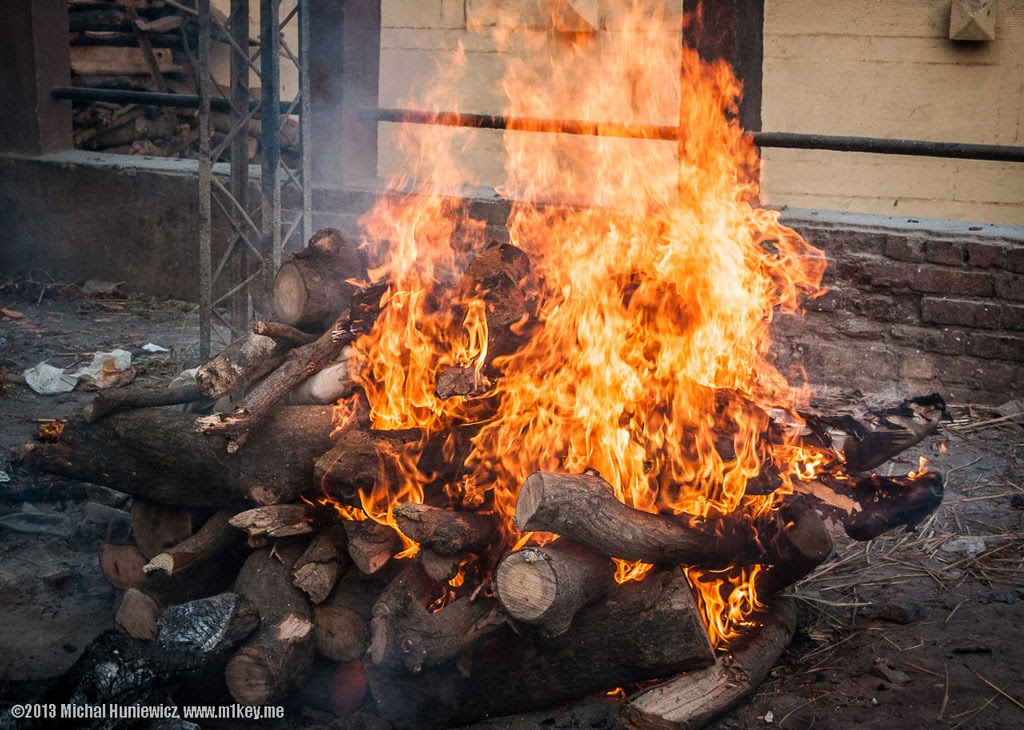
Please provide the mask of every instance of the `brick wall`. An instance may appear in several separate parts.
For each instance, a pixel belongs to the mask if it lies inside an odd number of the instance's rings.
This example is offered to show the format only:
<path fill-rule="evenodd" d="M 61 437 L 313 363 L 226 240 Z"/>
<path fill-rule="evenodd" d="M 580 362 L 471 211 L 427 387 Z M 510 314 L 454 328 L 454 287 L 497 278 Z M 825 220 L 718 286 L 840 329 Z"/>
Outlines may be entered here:
<path fill-rule="evenodd" d="M 951 401 L 997 404 L 1020 395 L 1024 387 L 1024 230 L 986 226 L 910 230 L 877 225 L 822 224 L 798 220 L 789 223 L 825 253 L 830 263 L 826 276 L 828 293 L 808 303 L 805 316 L 778 315 L 773 326 L 778 364 L 785 370 L 805 369 L 810 383 L 873 393 L 918 394 L 935 390 Z"/>

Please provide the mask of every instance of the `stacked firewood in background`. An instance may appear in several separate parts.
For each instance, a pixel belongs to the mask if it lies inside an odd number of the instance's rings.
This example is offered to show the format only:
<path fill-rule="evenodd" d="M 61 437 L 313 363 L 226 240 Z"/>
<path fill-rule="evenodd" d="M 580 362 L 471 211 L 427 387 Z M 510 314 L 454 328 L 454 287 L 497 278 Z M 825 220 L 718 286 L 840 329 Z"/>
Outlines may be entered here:
<path fill-rule="evenodd" d="M 281 267 L 275 288 L 276 322 L 262 322 L 198 370 L 195 383 L 164 391 L 105 391 L 67 423 L 59 443 L 27 445 L 20 456 L 27 468 L 101 484 L 133 494 L 132 543 L 102 546 L 99 562 L 111 583 L 124 592 L 115 619 L 121 632 L 141 642 L 163 642 L 168 613 L 179 623 L 185 605 L 232 591 L 213 606 L 225 622 L 224 605 L 260 618 L 230 636 L 236 645 L 201 656 L 204 676 L 215 676 L 235 702 L 272 705 L 296 696 L 343 714 L 372 707 L 396 728 L 442 727 L 552 704 L 586 694 L 715 664 L 715 656 L 691 587 L 679 565 L 714 571 L 760 563 L 755 587 L 762 602 L 803 577 L 829 557 L 833 542 L 822 516 L 834 518 L 853 539 L 867 540 L 897 526 L 914 526 L 936 508 L 942 497 L 942 476 L 928 471 L 903 477 L 858 476 L 929 435 L 946 413 L 938 396 L 911 399 L 890 410 L 836 417 L 808 416 L 800 440 L 836 455 L 832 468 L 799 480 L 776 514 L 710 518 L 641 512 L 619 502 L 599 474 L 533 473 L 520 488 L 516 513 L 518 529 L 558 534 L 556 541 L 505 552 L 496 516 L 486 503 L 472 508 L 451 502 L 445 489 L 460 478 L 476 425 L 469 423 L 426 437 L 419 430 L 380 431 L 358 416 L 335 435 L 332 403 L 354 393 L 352 341 L 372 328 L 388 301 L 386 284 L 358 289 L 345 281 L 362 273 L 355 242 L 328 228 Z M 524 252 L 506 244 L 483 249 L 452 286 L 487 301 L 490 361 L 479 374 L 452 367 L 437 374 L 438 395 L 478 398 L 487 410 L 485 379 L 502 377 L 492 359 L 529 335 L 529 307 L 519 286 L 531 266 Z M 410 558 L 395 527 L 365 518 L 357 495 L 398 480 L 395 452 L 417 453 L 425 499 L 394 506 L 394 523 L 420 549 Z M 643 581 L 615 584 L 612 557 L 656 565 Z M 227 395 L 236 401 L 223 411 L 200 417 L 166 405 L 213 402 Z M 769 441 L 792 429 L 746 403 Z M 770 463 L 748 489 L 767 493 L 782 483 Z M 182 668 L 165 673 L 176 682 L 198 671 L 191 649 Z M 724 431 L 717 449 L 727 456 L 733 435 Z"/>
<path fill-rule="evenodd" d="M 196 72 L 198 25 L 193 4 L 165 0 L 68 0 L 70 57 L 72 86 L 197 95 Z M 198 149 L 198 125 L 196 109 L 161 107 L 98 101 L 73 103 L 73 139 L 75 148 L 128 154 L 170 157 L 195 157 Z M 284 159 L 298 159 L 298 126 L 294 119 L 283 120 L 281 144 Z M 211 113 L 211 148 L 215 150 L 231 129 L 230 115 L 224 112 Z M 258 163 L 260 126 L 258 117 L 250 122 L 248 133 L 249 160 Z M 226 18 L 214 10 L 214 43 L 226 39 Z M 225 95 L 225 91 L 214 85 L 213 95 Z"/>

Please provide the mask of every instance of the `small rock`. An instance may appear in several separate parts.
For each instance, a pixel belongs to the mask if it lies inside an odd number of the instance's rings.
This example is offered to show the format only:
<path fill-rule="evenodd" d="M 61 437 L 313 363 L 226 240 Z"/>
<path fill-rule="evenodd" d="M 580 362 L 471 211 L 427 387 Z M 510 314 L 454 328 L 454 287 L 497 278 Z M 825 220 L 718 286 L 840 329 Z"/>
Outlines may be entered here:
<path fill-rule="evenodd" d="M 867 618 L 905 625 L 918 621 L 923 615 L 923 610 L 920 605 L 908 600 L 909 601 L 889 601 L 873 606 L 866 607 L 863 611 L 863 615 Z"/>
<path fill-rule="evenodd" d="M 874 675 L 880 677 L 890 684 L 895 685 L 905 685 L 910 683 L 910 677 L 905 673 L 888 665 L 886 661 L 878 658 L 871 671 Z"/>

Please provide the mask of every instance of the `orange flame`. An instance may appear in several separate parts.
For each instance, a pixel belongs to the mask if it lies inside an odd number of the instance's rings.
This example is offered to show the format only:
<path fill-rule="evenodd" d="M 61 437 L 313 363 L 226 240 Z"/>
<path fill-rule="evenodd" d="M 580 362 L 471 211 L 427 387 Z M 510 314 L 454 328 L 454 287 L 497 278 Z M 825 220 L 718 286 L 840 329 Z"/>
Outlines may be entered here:
<path fill-rule="evenodd" d="M 679 125 L 682 141 L 538 133 L 523 122 L 504 132 L 507 178 L 499 192 L 513 201 L 507 227 L 511 243 L 529 254 L 538 287 L 531 338 L 514 353 L 493 362 L 503 373 L 490 390 L 498 411 L 475 436 L 465 475 L 448 492 L 467 506 L 487 505 L 504 518 L 507 547 L 523 541 L 512 520 L 519 487 L 532 471 L 600 472 L 623 502 L 640 510 L 706 515 L 731 513 L 744 503 L 746 485 L 769 457 L 796 479 L 812 478 L 821 456 L 782 448 L 768 455 L 758 446 L 767 421 L 742 403 L 790 409 L 800 396 L 768 360 L 773 311 L 797 311 L 801 297 L 816 295 L 825 264 L 822 254 L 780 223 L 776 212 L 756 208 L 758 153 L 735 121 L 741 88 L 724 62 L 707 63 L 681 44 L 680 21 L 649 0 L 609 4 L 601 32 L 572 34 L 502 27 L 495 40 L 508 43 L 508 64 L 501 87 L 508 101 L 504 114 L 520 119 L 559 118 L 620 125 Z M 380 429 L 420 428 L 425 435 L 475 418 L 471 400 L 437 398 L 433 382 L 440 368 L 457 364 L 481 370 L 487 358 L 486 304 L 482 300 L 454 301 L 458 274 L 485 243 L 481 222 L 472 220 L 450 194 L 471 181 L 454 159 L 471 132 L 443 127 L 400 125 L 397 140 L 406 157 L 405 175 L 391 186 L 413 195 L 385 197 L 361 220 L 371 261 L 370 280 L 391 282 L 385 309 L 372 332 L 353 345 L 365 362 L 357 378 L 369 402 L 371 425 Z M 711 576 L 688 572 L 708 614 L 709 631 L 716 641 L 726 640 L 758 601 L 751 584 L 758 565 Z M 388 456 L 399 466 L 400 482 L 379 484 L 360 498 L 371 519 L 389 522 L 397 502 L 422 499 L 426 477 L 416 470 L 417 447 Z M 460 50 L 434 85 L 410 105 L 433 112 L 459 108 L 457 82 L 466 60 Z M 638 578 L 646 567 L 619 563 L 618 579 Z M 769 510 L 773 500 L 746 502 Z"/>

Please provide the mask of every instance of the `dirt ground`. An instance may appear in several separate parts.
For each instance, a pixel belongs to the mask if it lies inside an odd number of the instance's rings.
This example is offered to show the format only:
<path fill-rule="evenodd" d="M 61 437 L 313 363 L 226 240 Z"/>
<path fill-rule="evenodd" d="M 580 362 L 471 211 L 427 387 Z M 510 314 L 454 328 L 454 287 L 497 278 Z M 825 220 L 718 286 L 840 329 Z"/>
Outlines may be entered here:
<path fill-rule="evenodd" d="M 997 729 L 1024 728 L 1024 427 L 985 406 L 951 403 L 954 421 L 926 443 L 883 467 L 883 473 L 904 473 L 917 467 L 919 454 L 947 477 L 944 504 L 914 533 L 896 532 L 867 543 L 854 543 L 836 531 L 836 555 L 792 591 L 800 614 L 795 638 L 767 680 L 750 699 L 711 726 L 717 730 L 778 727 L 792 730 L 920 727 Z M 139 298 L 87 298 L 79 288 L 54 282 L 0 281 L 0 419 L 0 682 L 0 708 L 31 698 L 43 679 L 62 673 L 94 636 L 111 627 L 117 594 L 103 579 L 95 559 L 98 544 L 126 536 L 129 498 L 111 490 L 28 476 L 19 469 L 13 450 L 34 438 L 41 422 L 65 416 L 91 396 L 83 392 L 41 397 L 16 380 L 23 370 L 41 361 L 62 367 L 89 361 L 92 353 L 118 347 L 132 352 L 138 386 L 161 387 L 184 368 L 197 365 L 198 324 L 193 304 Z M 476 730 L 534 730 L 568 728 L 619 729 L 616 700 L 591 697 L 576 704 L 478 724 Z M 330 719 L 295 709 L 286 727 L 313 727 Z M 380 728 L 368 717 L 333 722 L 335 728 Z M 832 395 L 830 405 L 848 408 L 871 395 Z M 170 350 L 152 355 L 141 348 L 151 342 Z"/>

